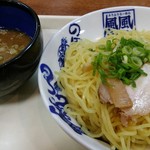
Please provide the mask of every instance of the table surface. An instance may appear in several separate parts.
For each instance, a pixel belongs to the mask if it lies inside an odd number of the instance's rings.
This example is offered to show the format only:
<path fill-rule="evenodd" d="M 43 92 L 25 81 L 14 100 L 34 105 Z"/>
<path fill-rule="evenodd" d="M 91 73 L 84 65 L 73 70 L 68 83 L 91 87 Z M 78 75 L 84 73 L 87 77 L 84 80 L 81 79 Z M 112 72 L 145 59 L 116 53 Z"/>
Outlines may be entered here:
<path fill-rule="evenodd" d="M 75 141 L 64 132 L 58 125 L 50 115 L 45 106 L 39 93 L 37 79 L 37 71 L 33 76 L 24 86 L 20 88 L 16 91 L 5 97 L 0 99 L 0 121 L 1 119 L 0 128 L 0 150 L 71 150 L 87 150 L 84 147 Z M 31 7 L 35 10 L 38 15 L 44 15 L 71 16 L 79 16 L 84 14 L 88 12 L 103 8 L 114 6 L 125 5 L 131 5 L 150 6 L 149 0 L 129 0 L 119 1 L 115 0 L 110 2 L 110 0 L 42 0 L 20 0 Z M 46 27 L 49 26 L 45 24 L 45 29 L 43 29 L 44 39 L 44 45 L 46 45 L 48 41 L 53 35 L 57 31 L 53 30 L 47 30 Z M 59 17 L 57 21 L 58 27 L 60 27 L 59 22 Z M 69 20 L 63 22 L 64 25 Z M 55 26 L 56 20 L 52 26 Z M 75 18 L 73 17 L 68 19 Z"/>
<path fill-rule="evenodd" d="M 150 6 L 150 0 L 20 0 L 23 2 L 27 4 L 33 8 L 39 15 L 70 15 L 77 16 L 82 15 L 91 11 L 92 11 L 108 7 L 117 6 L 131 5 L 142 6 Z"/>

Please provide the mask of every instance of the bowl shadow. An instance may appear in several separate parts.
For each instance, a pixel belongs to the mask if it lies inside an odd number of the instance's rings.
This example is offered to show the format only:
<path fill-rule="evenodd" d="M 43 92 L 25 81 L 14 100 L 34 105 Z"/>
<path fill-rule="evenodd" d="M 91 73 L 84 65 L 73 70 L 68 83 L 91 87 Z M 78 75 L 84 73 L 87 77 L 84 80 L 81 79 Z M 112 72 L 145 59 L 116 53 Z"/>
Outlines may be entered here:
<path fill-rule="evenodd" d="M 36 91 L 36 94 L 39 94 L 39 92 L 37 78 L 37 70 L 30 79 L 20 87 L 14 91 L 7 95 L 0 98 L 0 105 L 8 103 L 10 104 L 11 103 L 18 103 L 28 100 L 30 100 L 30 97 L 34 95 L 32 94 L 35 94 Z"/>

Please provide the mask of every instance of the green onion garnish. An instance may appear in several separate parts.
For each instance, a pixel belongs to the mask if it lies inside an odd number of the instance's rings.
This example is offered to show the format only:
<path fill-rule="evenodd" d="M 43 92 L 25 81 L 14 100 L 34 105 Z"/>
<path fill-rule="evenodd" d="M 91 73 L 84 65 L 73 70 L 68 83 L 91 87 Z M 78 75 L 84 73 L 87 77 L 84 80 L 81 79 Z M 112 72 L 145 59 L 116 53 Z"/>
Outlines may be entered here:
<path fill-rule="evenodd" d="M 98 55 L 96 56 L 95 57 L 92 63 L 94 69 L 93 70 L 93 74 L 95 75 L 97 71 L 100 75 L 102 82 L 105 83 L 107 78 L 117 78 L 121 80 L 122 80 L 123 83 L 127 85 L 131 85 L 134 87 L 136 87 L 135 80 L 141 76 L 142 75 L 146 76 L 147 74 L 140 68 L 142 67 L 144 63 L 150 62 L 150 50 L 146 49 L 146 46 L 142 43 L 136 40 L 130 39 L 125 39 L 123 36 L 117 44 L 115 41 L 116 40 L 108 40 L 106 41 L 106 45 L 99 46 L 99 48 L 100 50 Z"/>

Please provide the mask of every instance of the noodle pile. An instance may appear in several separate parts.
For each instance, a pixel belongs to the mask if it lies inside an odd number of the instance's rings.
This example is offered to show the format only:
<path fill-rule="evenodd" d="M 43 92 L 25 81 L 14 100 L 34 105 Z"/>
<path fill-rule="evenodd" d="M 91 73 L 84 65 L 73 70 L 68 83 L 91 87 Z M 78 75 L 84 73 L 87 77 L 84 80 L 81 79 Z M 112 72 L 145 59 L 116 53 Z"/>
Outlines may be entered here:
<path fill-rule="evenodd" d="M 82 130 L 89 136 L 101 140 L 103 140 L 110 144 L 112 149 L 125 150 L 138 149 L 139 146 L 141 147 L 139 149 L 145 149 L 150 143 L 150 114 L 143 116 L 133 116 L 131 121 L 129 121 L 128 126 L 124 126 L 121 121 L 120 116 L 118 109 L 113 106 L 115 105 L 101 103 L 98 94 L 98 88 L 101 83 L 100 77 L 97 73 L 94 77 L 93 74 L 93 70 L 91 65 L 92 59 L 93 61 L 94 56 L 98 54 L 98 48 L 100 44 L 105 44 L 106 40 L 110 39 L 114 36 L 119 39 L 124 36 L 126 39 L 130 38 L 141 41 L 148 42 L 150 43 L 150 32 L 141 31 L 139 32 L 134 30 L 130 32 L 124 31 L 115 31 L 114 35 L 110 35 L 105 38 L 103 38 L 96 42 L 92 42 L 88 40 L 82 40 L 75 43 L 71 43 L 70 47 L 66 50 L 65 64 L 58 74 L 58 80 L 63 91 L 68 99 L 68 103 L 65 107 L 65 111 L 70 115 L 74 117 L 81 126 Z"/>

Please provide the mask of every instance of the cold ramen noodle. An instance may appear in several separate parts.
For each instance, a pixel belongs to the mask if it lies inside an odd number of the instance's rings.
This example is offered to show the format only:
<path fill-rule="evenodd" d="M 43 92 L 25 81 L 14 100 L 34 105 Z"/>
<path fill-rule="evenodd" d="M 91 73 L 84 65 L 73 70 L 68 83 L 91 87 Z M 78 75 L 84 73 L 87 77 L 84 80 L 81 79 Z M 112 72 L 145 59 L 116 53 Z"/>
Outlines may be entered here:
<path fill-rule="evenodd" d="M 150 143 L 150 67 L 150 32 L 132 30 L 134 31 L 114 31 L 114 34 L 101 39 L 98 41 L 94 42 L 87 40 L 81 40 L 75 43 L 71 43 L 70 47 L 66 50 L 65 62 L 64 66 L 58 74 L 58 82 L 63 90 L 68 100 L 68 104 L 65 107 L 65 111 L 76 119 L 81 126 L 82 130 L 88 135 L 99 140 L 102 140 L 110 144 L 112 149 L 126 150 L 137 149 L 137 146 L 144 150 Z"/>
<path fill-rule="evenodd" d="M 0 64 L 2 64 L 13 58 L 17 55 L 28 45 L 31 40 L 29 36 L 24 33 L 17 30 L 10 30 L 4 29 L 0 29 Z"/>

